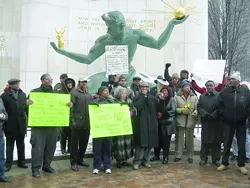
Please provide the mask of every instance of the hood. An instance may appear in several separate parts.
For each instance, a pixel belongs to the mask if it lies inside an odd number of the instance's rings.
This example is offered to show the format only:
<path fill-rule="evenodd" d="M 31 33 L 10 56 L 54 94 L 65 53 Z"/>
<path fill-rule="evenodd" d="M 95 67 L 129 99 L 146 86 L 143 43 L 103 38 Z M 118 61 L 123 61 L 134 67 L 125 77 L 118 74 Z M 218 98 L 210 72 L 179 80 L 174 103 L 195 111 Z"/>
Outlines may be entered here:
<path fill-rule="evenodd" d="M 67 88 L 66 83 L 66 82 L 70 80 L 71 81 L 73 82 L 73 87 L 74 89 L 76 84 L 74 80 L 75 79 L 70 78 L 66 78 L 63 83 L 63 85 L 68 92 L 69 92 L 69 88 Z"/>

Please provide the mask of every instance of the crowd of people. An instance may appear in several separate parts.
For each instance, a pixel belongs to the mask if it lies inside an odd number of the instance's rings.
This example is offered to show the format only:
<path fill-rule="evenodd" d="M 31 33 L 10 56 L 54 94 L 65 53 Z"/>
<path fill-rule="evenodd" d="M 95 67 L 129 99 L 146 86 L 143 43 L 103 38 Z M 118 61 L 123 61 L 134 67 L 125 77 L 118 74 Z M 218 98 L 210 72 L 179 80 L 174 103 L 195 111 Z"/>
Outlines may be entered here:
<path fill-rule="evenodd" d="M 117 169 L 129 165 L 128 160 L 133 158 L 133 169 L 138 170 L 141 165 L 147 168 L 151 168 L 150 161 L 156 161 L 160 160 L 161 148 L 163 151 L 162 164 L 168 164 L 171 138 L 175 134 L 175 155 L 174 162 L 181 161 L 185 147 L 187 151 L 188 163 L 193 163 L 194 147 L 194 129 L 197 124 L 202 124 L 200 159 L 200 166 L 207 164 L 210 150 L 212 155 L 212 163 L 217 166 L 218 171 L 226 170 L 229 163 L 230 150 L 233 142 L 234 154 L 233 158 L 238 160 L 238 169 L 243 174 L 248 174 L 244 163 L 249 161 L 249 154 L 250 146 L 248 138 L 249 130 L 250 97 L 249 84 L 241 81 L 240 73 L 236 72 L 229 77 L 225 77 L 221 84 L 216 83 L 212 80 L 208 80 L 203 88 L 199 86 L 187 70 L 183 70 L 170 76 L 169 71 L 170 64 L 166 64 L 164 76 L 158 76 L 155 81 L 156 86 L 152 88 L 145 82 L 141 82 L 141 78 L 134 76 L 132 85 L 128 88 L 125 75 L 115 75 L 109 76 L 109 82 L 103 82 L 95 95 L 91 95 L 88 90 L 88 79 L 80 77 L 77 83 L 72 78 L 68 78 L 67 74 L 61 74 L 59 83 L 52 87 L 52 77 L 48 74 L 41 75 L 41 86 L 30 92 L 37 92 L 67 94 L 71 94 L 71 100 L 66 104 L 70 109 L 70 123 L 69 127 L 60 128 L 56 127 L 32 127 L 30 142 L 32 146 L 31 167 L 33 177 L 40 177 L 40 169 L 48 173 L 56 172 L 51 166 L 58 139 L 58 130 L 60 130 L 60 142 L 62 154 L 70 153 L 70 162 L 72 171 L 79 171 L 79 166 L 90 167 L 83 159 L 87 148 L 91 127 L 88 106 L 115 103 L 128 104 L 130 112 L 133 134 L 113 137 L 93 138 L 93 174 L 99 174 L 102 163 L 106 174 L 111 174 L 111 158 L 115 158 Z M 1 96 L 0 107 L 0 182 L 10 182 L 9 178 L 5 176 L 5 171 L 10 171 L 13 163 L 13 149 L 16 141 L 18 155 L 18 168 L 29 168 L 25 162 L 25 145 L 24 140 L 26 131 L 29 106 L 35 103 L 20 89 L 20 79 L 12 79 L 8 81 L 8 85 Z M 4 162 L 4 141 L 3 132 L 6 137 L 6 162 Z M 154 148 L 154 156 L 150 158 L 151 148 Z M 223 142 L 224 149 L 221 160 L 221 146 Z M 197 93 L 201 94 L 198 98 Z"/>

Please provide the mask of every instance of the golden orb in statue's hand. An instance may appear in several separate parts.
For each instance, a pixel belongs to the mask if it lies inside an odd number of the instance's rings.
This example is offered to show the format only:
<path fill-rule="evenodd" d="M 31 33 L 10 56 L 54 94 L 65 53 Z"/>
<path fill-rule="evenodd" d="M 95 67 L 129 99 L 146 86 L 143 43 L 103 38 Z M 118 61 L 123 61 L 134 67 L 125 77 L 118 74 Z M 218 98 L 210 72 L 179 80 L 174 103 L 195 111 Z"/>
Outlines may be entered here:
<path fill-rule="evenodd" d="M 180 8 L 176 8 L 174 12 L 174 15 L 175 19 L 179 19 L 178 20 L 182 19 L 186 16 L 186 12 L 185 8 L 179 7 Z"/>

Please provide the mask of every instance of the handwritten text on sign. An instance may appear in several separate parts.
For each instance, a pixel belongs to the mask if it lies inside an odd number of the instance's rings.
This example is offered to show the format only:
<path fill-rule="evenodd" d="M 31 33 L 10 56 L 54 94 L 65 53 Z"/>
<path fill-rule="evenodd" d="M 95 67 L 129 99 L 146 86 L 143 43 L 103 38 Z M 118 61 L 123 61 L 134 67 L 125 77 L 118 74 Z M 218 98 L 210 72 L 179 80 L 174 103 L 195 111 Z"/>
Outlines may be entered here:
<path fill-rule="evenodd" d="M 132 133 L 132 128 L 130 115 L 129 111 L 129 107 L 127 105 L 113 104 L 103 104 L 98 106 L 96 105 L 89 105 L 90 122 L 91 130 L 91 137 L 94 138 L 105 137 L 109 137 L 123 135 L 131 135 Z"/>
<path fill-rule="evenodd" d="M 31 92 L 30 95 L 30 99 L 33 100 L 34 104 L 30 105 L 29 108 L 28 122 L 28 126 L 37 127 L 54 127 L 69 126 L 69 120 L 70 108 L 66 105 L 70 100 L 70 95 L 66 94 L 41 93 Z"/>
<path fill-rule="evenodd" d="M 106 56 L 107 72 L 109 75 L 122 74 L 128 74 L 128 46 L 126 45 L 115 45 L 111 46 L 105 46 Z"/>

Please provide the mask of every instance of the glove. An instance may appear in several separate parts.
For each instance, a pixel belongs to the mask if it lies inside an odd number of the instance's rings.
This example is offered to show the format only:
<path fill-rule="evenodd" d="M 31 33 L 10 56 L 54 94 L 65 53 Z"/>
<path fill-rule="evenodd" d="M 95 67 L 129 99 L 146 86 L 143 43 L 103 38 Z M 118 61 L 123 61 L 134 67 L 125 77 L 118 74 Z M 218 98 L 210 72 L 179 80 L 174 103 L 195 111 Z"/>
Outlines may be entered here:
<path fill-rule="evenodd" d="M 131 118 L 134 114 L 134 113 L 131 109 L 130 114 Z"/>
<path fill-rule="evenodd" d="M 163 114 L 160 112 L 158 112 L 157 115 L 157 117 L 159 120 L 163 118 Z"/>
<path fill-rule="evenodd" d="M 6 120 L 6 115 L 3 113 L 1 113 L 0 116 L 0 120 Z"/>
<path fill-rule="evenodd" d="M 191 114 L 190 113 L 190 109 L 186 108 L 183 108 L 182 110 L 182 114 L 187 115 Z"/>
<path fill-rule="evenodd" d="M 166 70 L 167 69 L 171 66 L 171 63 L 166 63 L 165 66 Z"/>
<path fill-rule="evenodd" d="M 209 120 L 213 120 L 214 119 L 211 115 L 211 114 L 208 113 L 203 117 Z"/>
<path fill-rule="evenodd" d="M 195 110 L 192 114 L 191 116 L 193 117 L 197 117 L 198 116 L 198 112 Z"/>

